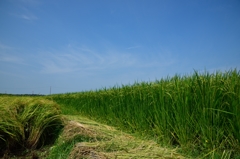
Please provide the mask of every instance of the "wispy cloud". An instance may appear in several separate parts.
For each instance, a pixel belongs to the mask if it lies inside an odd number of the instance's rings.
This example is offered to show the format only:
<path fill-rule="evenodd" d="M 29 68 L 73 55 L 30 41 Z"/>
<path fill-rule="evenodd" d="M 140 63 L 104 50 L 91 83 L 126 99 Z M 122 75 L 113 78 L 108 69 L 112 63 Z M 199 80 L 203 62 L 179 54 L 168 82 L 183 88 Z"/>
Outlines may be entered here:
<path fill-rule="evenodd" d="M 148 69 L 152 70 L 160 68 L 165 67 L 165 68 L 171 65 L 174 65 L 175 61 L 170 55 L 166 56 L 166 54 L 161 53 L 157 56 L 146 58 L 142 57 L 142 55 L 134 53 L 128 52 L 119 52 L 113 49 L 106 49 L 106 51 L 99 52 L 89 48 L 85 47 L 75 47 L 70 45 L 61 51 L 58 50 L 41 52 L 39 60 L 41 67 L 41 73 L 53 74 L 78 73 L 82 75 L 91 75 L 105 73 L 113 73 L 121 70 L 126 73 L 129 72 L 133 72 L 135 70 L 141 71 L 143 69 Z"/>
<path fill-rule="evenodd" d="M 41 3 L 37 0 L 19 0 L 16 4 L 17 9 L 9 13 L 11 15 L 18 18 L 30 21 L 35 20 L 39 19 L 38 18 L 34 13 L 33 9 L 34 9 Z"/>
<path fill-rule="evenodd" d="M 32 21 L 32 20 L 36 20 L 39 18 L 33 14 L 29 12 L 24 12 L 26 13 L 19 13 L 21 14 L 15 13 L 11 13 L 12 16 L 25 20 Z"/>
<path fill-rule="evenodd" d="M 31 14 L 27 15 L 28 14 L 24 14 L 20 15 L 17 15 L 18 17 L 26 20 L 36 20 L 39 19 L 35 16 Z"/>
<path fill-rule="evenodd" d="M 40 4 L 42 2 L 38 0 L 20 0 L 21 2 L 27 5 L 31 5 L 35 6 Z"/>
<path fill-rule="evenodd" d="M 142 47 L 139 45 L 135 45 L 137 46 L 131 46 L 125 49 L 129 49 L 127 50 L 131 49 L 134 49 Z"/>
<path fill-rule="evenodd" d="M 124 67 L 128 67 L 134 64 L 135 63 L 135 59 L 131 55 L 126 53 L 108 52 L 102 53 L 96 52 L 88 48 L 67 47 L 69 48 L 65 51 L 59 52 L 60 51 L 45 52 L 41 62 L 40 62 L 42 66 L 42 72 L 45 73 L 57 73 L 78 72 L 82 72 L 89 71 L 87 72 L 102 71 L 111 69 L 115 69 Z"/>
<path fill-rule="evenodd" d="M 13 47 L 8 46 L 0 42 L 0 51 L 3 52 L 1 51 L 6 50 L 13 49 Z"/>
<path fill-rule="evenodd" d="M 13 52 L 16 50 L 14 48 L 1 43 L 0 44 L 0 62 L 7 62 L 19 64 L 23 64 L 23 59 L 20 57 L 16 55 L 15 56 Z"/>
<path fill-rule="evenodd" d="M 23 59 L 17 56 L 4 54 L 5 53 L 0 53 L 0 61 L 3 62 L 9 62 L 13 63 L 22 64 L 23 63 Z"/>

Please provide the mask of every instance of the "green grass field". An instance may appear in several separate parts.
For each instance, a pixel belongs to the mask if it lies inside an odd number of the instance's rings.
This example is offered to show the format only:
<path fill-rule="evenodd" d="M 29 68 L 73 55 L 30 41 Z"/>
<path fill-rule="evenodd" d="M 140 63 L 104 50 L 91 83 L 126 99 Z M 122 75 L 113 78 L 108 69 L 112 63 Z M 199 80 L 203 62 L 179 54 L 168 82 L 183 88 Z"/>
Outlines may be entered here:
<path fill-rule="evenodd" d="M 110 88 L 105 88 L 94 91 L 60 94 L 42 97 L 34 97 L 58 104 L 63 114 L 69 119 L 74 116 L 78 118 L 80 123 L 83 116 L 106 125 L 117 127 L 116 129 L 135 136 L 143 141 L 154 141 L 154 150 L 157 146 L 162 147 L 168 147 L 170 153 L 174 148 L 176 155 L 171 158 L 184 158 L 183 156 L 190 158 L 240 158 L 240 77 L 240 73 L 237 69 L 224 72 L 217 72 L 211 74 L 207 72 L 201 74 L 196 72 L 192 75 L 186 76 L 176 76 L 151 82 L 136 83 L 132 85 L 117 86 Z M 130 148 L 124 153 L 121 150 L 123 146 L 119 142 L 117 138 L 105 139 L 107 141 L 114 141 L 110 147 L 112 155 L 108 154 L 103 144 L 104 138 L 100 138 L 104 133 L 108 134 L 111 132 L 102 130 L 100 137 L 96 141 L 92 136 L 76 138 L 63 144 L 58 144 L 62 142 L 60 137 L 55 144 L 55 148 L 50 151 L 50 157 L 54 158 L 54 151 L 58 151 L 62 149 L 68 149 L 68 153 L 71 157 L 71 150 L 76 142 L 87 141 L 92 144 L 99 145 L 99 148 L 90 148 L 96 151 L 101 149 L 103 155 L 116 156 L 116 154 L 125 154 L 129 158 L 141 158 L 132 155 Z M 147 145 L 144 145 L 143 152 L 143 158 L 148 158 L 146 149 Z M 4 143 L 4 136 L 1 134 L 2 130 L 0 130 L 0 142 Z M 158 157 L 166 158 L 169 157 L 169 153 L 165 156 Z M 155 152 L 152 158 L 158 158 Z M 0 102 L 4 105 L 4 101 L 9 100 L 8 98 Z M 115 141 L 118 146 L 114 149 Z M 13 123 L 9 123 L 10 130 Z M 0 128 L 4 130 L 4 128 L 0 123 Z M 133 140 L 133 144 L 139 141 Z M 6 132 L 11 135 L 13 132 Z M 12 116 L 7 113 L 6 116 Z"/>

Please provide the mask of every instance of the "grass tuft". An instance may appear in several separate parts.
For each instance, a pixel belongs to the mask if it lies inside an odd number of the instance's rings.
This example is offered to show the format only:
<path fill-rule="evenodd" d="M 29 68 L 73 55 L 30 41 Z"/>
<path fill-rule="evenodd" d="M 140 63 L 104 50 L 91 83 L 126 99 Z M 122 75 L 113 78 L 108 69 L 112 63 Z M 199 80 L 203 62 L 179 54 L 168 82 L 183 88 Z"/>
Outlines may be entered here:
<path fill-rule="evenodd" d="M 26 149 L 30 149 L 32 150 L 54 142 L 63 126 L 61 112 L 57 104 L 51 101 L 43 99 L 24 97 L 0 97 L 0 154 L 1 156 L 5 155 L 9 153 L 17 153 L 22 152 Z"/>

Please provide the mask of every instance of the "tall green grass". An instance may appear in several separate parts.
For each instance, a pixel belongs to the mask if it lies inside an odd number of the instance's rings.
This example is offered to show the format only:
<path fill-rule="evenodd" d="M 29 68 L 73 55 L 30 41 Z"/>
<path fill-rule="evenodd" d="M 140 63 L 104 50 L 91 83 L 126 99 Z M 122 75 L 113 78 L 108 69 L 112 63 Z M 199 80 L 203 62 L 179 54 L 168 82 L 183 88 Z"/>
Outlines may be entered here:
<path fill-rule="evenodd" d="M 196 155 L 204 157 L 216 157 L 226 155 L 230 157 L 239 155 L 240 147 L 240 72 L 235 69 L 224 72 L 218 72 L 210 74 L 209 72 L 201 73 L 196 72 L 190 76 L 181 76 L 177 75 L 173 77 L 159 80 L 152 82 L 148 82 L 136 83 L 132 85 L 127 85 L 120 87 L 116 86 L 112 88 L 86 92 L 55 95 L 48 97 L 58 102 L 63 107 L 89 117 L 94 118 L 119 127 L 132 132 L 137 132 L 155 138 L 159 143 L 168 144 L 175 146 L 181 146 L 183 150 L 190 151 Z"/>
<path fill-rule="evenodd" d="M 18 153 L 23 151 L 26 149 L 35 149 L 47 144 L 53 143 L 57 136 L 63 126 L 61 112 L 57 104 L 51 101 L 44 99 L 25 97 L 0 97 L 0 157 L 9 153 Z"/>

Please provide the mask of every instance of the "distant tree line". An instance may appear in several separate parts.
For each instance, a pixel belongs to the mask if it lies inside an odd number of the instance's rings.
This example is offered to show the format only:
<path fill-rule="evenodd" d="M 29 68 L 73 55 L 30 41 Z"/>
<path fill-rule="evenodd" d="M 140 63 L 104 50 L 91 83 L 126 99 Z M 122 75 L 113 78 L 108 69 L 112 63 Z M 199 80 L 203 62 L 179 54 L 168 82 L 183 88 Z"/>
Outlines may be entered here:
<path fill-rule="evenodd" d="M 46 96 L 42 94 L 12 94 L 0 93 L 0 96 Z"/>

